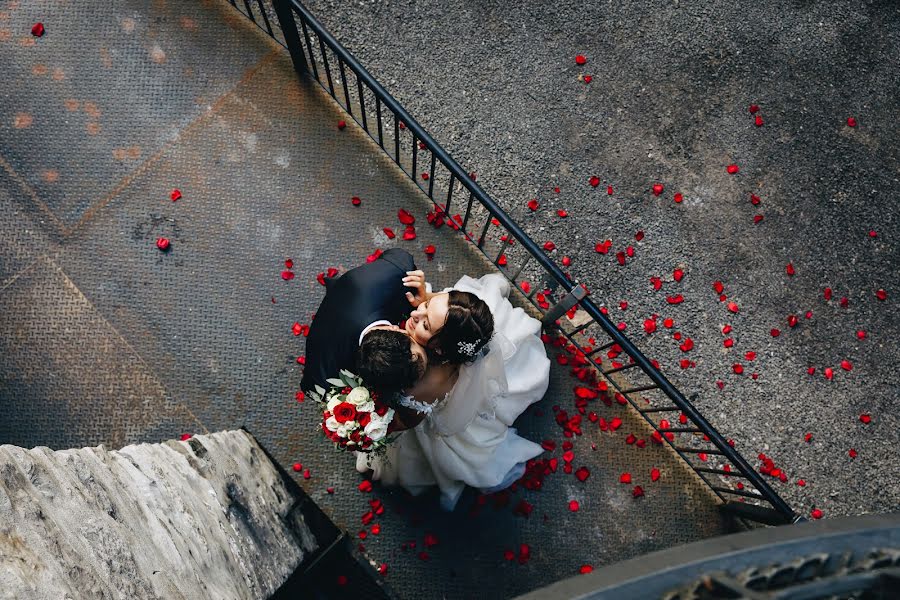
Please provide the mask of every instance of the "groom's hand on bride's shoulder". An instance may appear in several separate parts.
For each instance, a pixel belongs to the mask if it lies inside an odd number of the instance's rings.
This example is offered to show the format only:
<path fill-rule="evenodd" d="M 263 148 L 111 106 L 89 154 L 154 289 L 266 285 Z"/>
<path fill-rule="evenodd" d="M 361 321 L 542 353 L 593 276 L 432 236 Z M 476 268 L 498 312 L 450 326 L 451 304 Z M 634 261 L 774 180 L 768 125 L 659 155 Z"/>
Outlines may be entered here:
<path fill-rule="evenodd" d="M 413 308 L 417 308 L 421 303 L 427 301 L 431 295 L 427 291 L 425 276 L 423 270 L 417 270 L 413 271 L 408 271 L 403 279 L 404 286 L 412 289 L 406 293 L 406 297 Z"/>

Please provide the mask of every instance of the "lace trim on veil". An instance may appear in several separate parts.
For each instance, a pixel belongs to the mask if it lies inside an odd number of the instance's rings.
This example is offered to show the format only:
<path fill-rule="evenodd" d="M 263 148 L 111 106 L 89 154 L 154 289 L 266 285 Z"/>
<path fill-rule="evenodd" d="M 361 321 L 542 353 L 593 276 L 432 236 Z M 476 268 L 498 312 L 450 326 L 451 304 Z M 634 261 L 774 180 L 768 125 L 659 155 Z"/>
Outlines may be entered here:
<path fill-rule="evenodd" d="M 427 415 L 431 414 L 436 409 L 443 405 L 450 396 L 450 392 L 447 392 L 443 398 L 432 403 L 420 402 L 410 395 L 401 394 L 398 399 L 399 404 L 405 407 L 413 409 L 420 413 Z"/>

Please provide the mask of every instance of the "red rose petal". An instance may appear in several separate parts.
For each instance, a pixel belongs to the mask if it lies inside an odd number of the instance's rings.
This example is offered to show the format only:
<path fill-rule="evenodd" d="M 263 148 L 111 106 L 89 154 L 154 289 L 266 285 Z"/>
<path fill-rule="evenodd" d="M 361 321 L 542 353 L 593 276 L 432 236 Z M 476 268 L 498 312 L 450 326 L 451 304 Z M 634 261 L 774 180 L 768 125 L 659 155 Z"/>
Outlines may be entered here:
<path fill-rule="evenodd" d="M 764 219 L 763 215 L 759 214 L 758 214 L 753 217 L 754 224 L 758 224 L 760 222 Z"/>
<path fill-rule="evenodd" d="M 733 328 L 730 324 L 726 324 L 722 329 L 722 334 L 726 335 L 730 333 L 731 332 Z"/>
<path fill-rule="evenodd" d="M 638 485 L 633 488 L 632 493 L 633 497 L 636 498 L 643 497 L 644 495 L 644 491 L 642 487 Z"/>
<path fill-rule="evenodd" d="M 651 334 L 656 331 L 657 327 L 656 321 L 652 319 L 646 319 L 643 324 L 644 329 L 647 334 Z"/>
<path fill-rule="evenodd" d="M 847 118 L 847 125 L 850 127 L 856 127 L 858 123 L 857 122 L 856 118 L 855 118 L 851 116 Z"/>
<path fill-rule="evenodd" d="M 165 252 L 170 248 L 170 240 L 164 237 L 157 238 L 156 245 L 160 251 Z"/>
<path fill-rule="evenodd" d="M 816 369 L 814 368 L 816 367 L 809 367 L 807 371 L 809 375 L 814 375 Z"/>
<path fill-rule="evenodd" d="M 756 128 L 757 127 L 761 127 L 764 123 L 762 116 L 758 115 L 756 115 L 754 120 Z"/>
<path fill-rule="evenodd" d="M 590 470 L 586 467 L 583 466 L 578 468 L 575 472 L 575 476 L 582 482 L 586 481 L 590 475 Z"/>
<path fill-rule="evenodd" d="M 292 466 L 293 471 L 298 472 L 302 471 L 303 468 L 301 463 L 294 463 Z"/>
<path fill-rule="evenodd" d="M 592 176 L 589 178 L 589 182 L 590 186 L 595 188 L 599 186 L 600 182 L 600 179 L 596 176 Z"/>
<path fill-rule="evenodd" d="M 306 364 L 306 360 L 305 356 L 299 356 L 296 360 L 297 363 L 301 365 L 305 365 Z"/>
<path fill-rule="evenodd" d="M 361 198 L 355 196 L 351 198 L 351 202 L 353 206 L 360 206 L 361 204 Z"/>
<path fill-rule="evenodd" d="M 346 122 L 343 120 L 339 120 L 337 124 L 339 130 L 343 130 L 346 126 Z"/>
<path fill-rule="evenodd" d="M 426 533 L 424 539 L 424 543 L 427 548 L 431 548 L 439 544 L 439 539 L 435 534 L 431 533 Z"/>
<path fill-rule="evenodd" d="M 751 204 L 755 205 L 759 205 L 761 201 L 760 197 L 755 195 L 755 194 L 750 193 L 750 198 Z"/>
<path fill-rule="evenodd" d="M 861 414 L 859 417 L 860 422 L 867 424 L 871 423 L 872 419 L 870 415 L 868 414 Z"/>
<path fill-rule="evenodd" d="M 674 325 L 674 320 L 670 318 L 663 319 L 663 323 L 664 327 L 668 328 L 672 328 Z"/>
<path fill-rule="evenodd" d="M 497 261 L 498 266 L 506 266 L 508 261 L 506 255 L 501 255 Z"/>
<path fill-rule="evenodd" d="M 812 433 L 806 433 L 804 437 L 805 442 L 810 443 L 812 439 Z"/>
<path fill-rule="evenodd" d="M 579 504 L 576 500 L 570 500 L 568 506 L 569 510 L 572 512 L 576 512 L 580 509 Z"/>
<path fill-rule="evenodd" d="M 659 480 L 661 474 L 659 469 L 658 468 L 654 468 L 652 469 L 651 470 L 651 481 L 655 482 L 655 481 Z"/>
<path fill-rule="evenodd" d="M 372 482 L 369 480 L 363 480 L 358 484 L 358 488 L 360 492 L 366 493 L 371 492 L 373 488 Z"/>
<path fill-rule="evenodd" d="M 548 251 L 552 251 L 556 249 L 555 242 L 554 244 L 552 241 L 548 241 L 544 243 L 543 248 Z"/>
<path fill-rule="evenodd" d="M 383 227 L 383 231 L 388 238 L 389 239 L 395 239 L 396 235 L 392 229 L 388 227 Z"/>
<path fill-rule="evenodd" d="M 295 398 L 297 402 L 304 402 L 305 398 L 305 393 L 302 391 L 297 391 L 295 395 Z"/>
<path fill-rule="evenodd" d="M 770 334 L 772 337 L 776 337 L 780 336 L 780 330 L 776 328 L 774 328 L 770 330 Z"/>
<path fill-rule="evenodd" d="M 864 330 L 858 330 L 856 333 L 856 337 L 860 340 L 864 340 L 865 339 L 867 334 Z"/>
<path fill-rule="evenodd" d="M 739 308 L 737 304 L 733 301 L 732 301 L 727 304 L 727 306 L 728 310 L 733 313 L 737 313 L 739 312 Z"/>
<path fill-rule="evenodd" d="M 528 208 L 532 211 L 536 211 L 539 207 L 539 203 L 538 203 L 537 199 L 530 199 L 527 204 Z"/>
<path fill-rule="evenodd" d="M 848 452 L 849 457 L 851 458 L 855 458 L 858 456 L 858 452 L 853 448 L 851 448 Z"/>
<path fill-rule="evenodd" d="M 684 300 L 683 296 L 680 294 L 676 294 L 678 295 L 671 296 L 667 296 L 666 301 L 670 304 L 679 304 L 683 302 Z"/>
<path fill-rule="evenodd" d="M 652 185 L 652 193 L 656 196 L 660 196 L 663 192 L 665 187 L 661 184 L 657 183 Z"/>
<path fill-rule="evenodd" d="M 193 437 L 193 434 L 185 433 L 180 436 L 180 440 L 182 441 L 186 441 L 192 437 Z"/>
<path fill-rule="evenodd" d="M 747 351 L 745 355 L 745 359 L 749 361 L 751 361 L 755 360 L 756 356 L 757 356 L 755 352 L 751 351 Z"/>
<path fill-rule="evenodd" d="M 796 315 L 788 315 L 787 320 L 789 327 L 796 327 L 799 321 Z"/>
<path fill-rule="evenodd" d="M 429 245 L 424 248 L 424 253 L 430 257 L 433 257 L 436 252 L 436 249 L 434 245 Z"/>
<path fill-rule="evenodd" d="M 607 189 L 607 194 L 609 195 L 613 195 L 614 191 L 612 186 L 608 186 Z"/>
<path fill-rule="evenodd" d="M 298 336 L 300 335 L 302 331 L 302 327 L 300 323 L 299 322 L 295 322 L 292 326 L 292 331 L 293 335 Z"/>
<path fill-rule="evenodd" d="M 674 278 L 676 282 L 680 282 L 683 279 L 684 275 L 684 271 L 681 269 L 675 269 L 673 273 L 673 278 Z"/>
<path fill-rule="evenodd" d="M 827 301 L 831 300 L 833 292 L 831 288 L 826 287 L 824 290 L 824 299 Z"/>
<path fill-rule="evenodd" d="M 562 209 L 558 209 L 557 211 L 557 215 L 561 218 L 565 218 L 568 217 L 568 213 L 564 210 Z"/>
<path fill-rule="evenodd" d="M 620 483 L 626 484 L 630 484 L 632 480 L 631 474 L 627 472 L 625 472 L 620 475 Z"/>
<path fill-rule="evenodd" d="M 722 294 L 724 290 L 724 286 L 721 281 L 716 281 L 712 284 L 714 289 L 717 294 Z"/>
<path fill-rule="evenodd" d="M 876 230 L 870 230 L 868 233 L 869 237 L 872 238 L 876 238 L 877 236 L 878 235 Z"/>
<path fill-rule="evenodd" d="M 830 367 L 828 367 L 824 369 L 824 375 L 826 379 L 831 380 L 833 379 L 833 369 Z"/>
<path fill-rule="evenodd" d="M 723 342 L 724 347 L 729 348 L 733 347 L 734 341 L 732 338 L 726 338 Z"/>
<path fill-rule="evenodd" d="M 506 549 L 508 550 L 504 550 L 504 559 L 508 561 L 511 561 L 515 559 L 515 554 L 512 550 Z"/>
<path fill-rule="evenodd" d="M 404 240 L 409 241 L 416 239 L 416 232 L 414 227 L 410 225 L 403 231 L 402 237 Z"/>
<path fill-rule="evenodd" d="M 405 209 L 398 209 L 398 218 L 400 222 L 404 225 L 411 225 L 415 223 L 415 217 Z"/>
<path fill-rule="evenodd" d="M 742 374 L 744 370 L 742 365 L 739 363 L 734 363 L 732 367 L 734 373 L 738 374 Z"/>
<path fill-rule="evenodd" d="M 31 34 L 36 37 L 41 37 L 44 35 L 45 31 L 44 25 L 40 22 L 35 23 L 31 29 Z"/>
<path fill-rule="evenodd" d="M 642 241 L 645 236 L 644 231 L 640 230 L 635 233 L 635 240 L 638 241 Z"/>
<path fill-rule="evenodd" d="M 317 274 L 316 278 L 319 284 L 324 286 L 325 284 L 325 272 L 321 272 Z M 291 273 L 291 278 L 293 278 L 293 273 Z M 284 273 L 281 275 L 284 276 Z"/>
<path fill-rule="evenodd" d="M 801 487 L 805 487 L 806 485 L 806 483 L 804 479 L 798 479 L 796 483 L 797 483 L 797 485 Z"/>
<path fill-rule="evenodd" d="M 843 308 L 847 308 L 849 304 L 849 301 L 847 297 L 842 297 L 839 301 L 840 306 Z"/>
<path fill-rule="evenodd" d="M 739 169 L 738 165 L 734 164 L 733 164 L 726 166 L 726 170 L 728 174 L 734 174 L 738 173 L 740 169 Z"/>
<path fill-rule="evenodd" d="M 587 61 L 586 57 L 582 55 L 577 55 L 575 59 L 576 64 L 582 66 L 580 65 L 585 65 Z"/>
<path fill-rule="evenodd" d="M 812 510 L 810 514 L 812 518 L 817 520 L 822 518 L 823 514 L 821 510 L 817 508 Z"/>
<path fill-rule="evenodd" d="M 853 367 L 852 363 L 848 360 L 845 359 L 841 361 L 840 365 L 842 369 L 849 372 L 853 369 Z"/>
<path fill-rule="evenodd" d="M 178 189 L 173 189 L 173 190 L 170 195 L 170 199 L 174 202 L 182 198 L 182 194 L 180 190 Z"/>
<path fill-rule="evenodd" d="M 523 292 L 527 294 L 530 292 L 531 288 L 530 283 L 527 281 L 522 281 L 520 285 L 521 288 Z"/>
<path fill-rule="evenodd" d="M 620 428 L 623 422 L 621 418 L 617 417 L 614 417 L 609 423 L 609 428 L 613 431 L 615 431 Z"/>
<path fill-rule="evenodd" d="M 563 265 L 563 266 L 568 267 L 572 264 L 572 259 L 568 256 L 564 256 L 561 261 Z"/>
<path fill-rule="evenodd" d="M 786 272 L 788 276 L 794 276 L 795 274 L 795 269 L 791 262 L 786 265 Z"/>
<path fill-rule="evenodd" d="M 886 291 L 882 289 L 878 289 L 875 294 L 878 300 L 882 301 L 886 300 L 887 296 L 887 295 Z"/>
<path fill-rule="evenodd" d="M 674 202 L 677 203 L 681 203 L 683 200 L 683 194 L 681 193 L 676 193 L 674 196 Z"/>
<path fill-rule="evenodd" d="M 752 114 L 756 114 L 759 110 L 759 106 L 755 104 L 751 104 L 749 108 L 749 112 Z"/>
<path fill-rule="evenodd" d="M 593 569 L 592 565 L 588 564 L 587 564 L 580 566 L 579 573 L 582 574 L 586 574 L 590 573 L 594 570 Z"/>

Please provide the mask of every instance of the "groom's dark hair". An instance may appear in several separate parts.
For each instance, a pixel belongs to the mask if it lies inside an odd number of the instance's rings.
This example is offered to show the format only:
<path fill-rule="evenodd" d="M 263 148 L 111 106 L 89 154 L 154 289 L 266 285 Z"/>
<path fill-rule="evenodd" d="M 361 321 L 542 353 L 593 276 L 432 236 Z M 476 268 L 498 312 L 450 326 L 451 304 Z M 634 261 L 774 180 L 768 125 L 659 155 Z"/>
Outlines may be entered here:
<path fill-rule="evenodd" d="M 420 356 L 412 353 L 410 337 L 401 331 L 382 329 L 373 329 L 364 336 L 360 346 L 357 358 L 357 369 L 365 384 L 370 385 L 381 391 L 394 393 L 412 387 L 424 373 L 426 366 Z"/>

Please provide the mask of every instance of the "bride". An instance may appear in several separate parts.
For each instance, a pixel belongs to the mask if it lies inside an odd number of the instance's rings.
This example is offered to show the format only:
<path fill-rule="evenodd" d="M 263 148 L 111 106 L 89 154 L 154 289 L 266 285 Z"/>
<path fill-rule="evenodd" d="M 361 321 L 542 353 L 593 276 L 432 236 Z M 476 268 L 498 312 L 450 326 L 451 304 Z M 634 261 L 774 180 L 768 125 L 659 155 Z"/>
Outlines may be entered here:
<path fill-rule="evenodd" d="M 526 462 L 542 453 L 541 446 L 518 435 L 512 423 L 529 406 L 542 398 L 548 386 L 550 362 L 539 336 L 540 322 L 508 302 L 509 282 L 502 274 L 488 274 L 477 280 L 464 275 L 453 288 L 437 293 L 408 294 L 409 301 L 416 307 L 406 323 L 407 334 L 428 351 L 428 368 L 420 380 L 401 395 L 398 403 L 418 415 L 419 424 L 403 432 L 382 457 L 357 454 L 357 470 L 373 469 L 373 478 L 387 485 L 400 485 L 416 496 L 435 484 L 440 488 L 441 507 L 452 511 L 467 484 L 487 493 L 504 489 L 524 474 Z M 426 289 L 422 271 L 409 272 L 404 282 L 408 287 Z"/>

